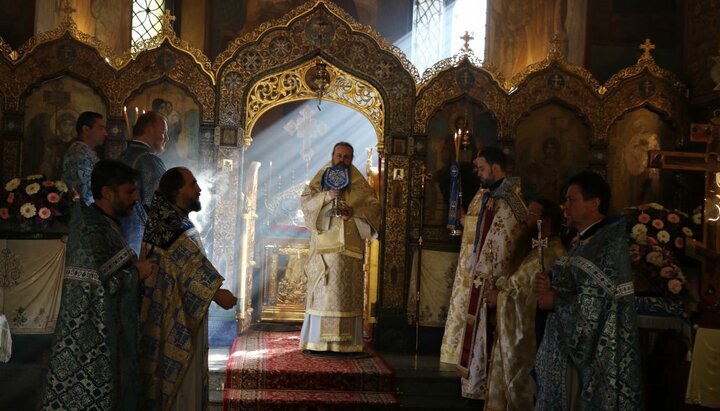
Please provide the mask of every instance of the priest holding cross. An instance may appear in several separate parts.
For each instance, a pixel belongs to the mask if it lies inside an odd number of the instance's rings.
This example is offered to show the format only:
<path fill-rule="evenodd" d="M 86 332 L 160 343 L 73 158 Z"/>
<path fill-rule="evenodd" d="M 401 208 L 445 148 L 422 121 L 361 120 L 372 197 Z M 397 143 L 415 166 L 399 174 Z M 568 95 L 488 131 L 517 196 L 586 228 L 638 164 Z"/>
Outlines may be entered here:
<path fill-rule="evenodd" d="M 531 376 L 536 352 L 536 301 L 532 286 L 536 273 L 544 271 L 543 265 L 546 260 L 550 265 L 566 251 L 558 235 L 562 219 L 562 212 L 558 204 L 546 199 L 540 198 L 530 202 L 527 214 L 522 222 L 526 235 L 532 239 L 532 244 L 538 251 L 530 251 L 513 274 L 506 277 L 499 277 L 495 282 L 495 287 L 485 291 L 486 302 L 491 306 L 497 306 L 496 315 L 497 322 L 496 333 L 497 338 L 492 348 L 486 405 L 486 410 L 529 410 L 533 408 L 533 400 L 535 392 L 535 383 Z"/>
<path fill-rule="evenodd" d="M 625 220 L 621 217 L 609 217 L 610 188 L 602 176 L 585 170 L 569 179 L 564 212 L 568 223 L 580 233 L 569 251 L 555 262 L 548 272 L 538 274 L 533 284 L 539 308 L 550 310 L 543 339 L 538 350 L 535 366 L 537 377 L 537 389 L 536 410 L 564 409 L 639 410 L 643 408 L 638 329 Z"/>

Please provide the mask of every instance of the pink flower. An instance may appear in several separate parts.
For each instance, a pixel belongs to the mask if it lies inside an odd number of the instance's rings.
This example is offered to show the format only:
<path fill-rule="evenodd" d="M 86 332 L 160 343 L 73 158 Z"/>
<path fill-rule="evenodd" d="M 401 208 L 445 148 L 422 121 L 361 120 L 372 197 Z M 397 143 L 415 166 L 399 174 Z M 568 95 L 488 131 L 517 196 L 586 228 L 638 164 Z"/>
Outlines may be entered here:
<path fill-rule="evenodd" d="M 52 213 L 48 208 L 44 207 L 42 207 L 38 212 L 38 216 L 42 219 L 48 219 L 52 214 Z"/>
<path fill-rule="evenodd" d="M 683 285 L 681 281 L 677 279 L 671 279 L 670 281 L 669 279 L 667 286 L 669 291 L 674 294 L 678 294 L 683 289 Z"/>
<path fill-rule="evenodd" d="M 4 219 L 8 219 L 9 217 L 9 210 L 6 208 L 0 208 L 0 218 Z"/>
<path fill-rule="evenodd" d="M 648 209 L 649 207 L 649 205 L 647 204 L 642 204 L 638 206 L 637 209 L 643 211 Z"/>
<path fill-rule="evenodd" d="M 638 221 L 643 224 L 645 224 L 649 222 L 650 220 L 650 216 L 647 214 L 643 212 L 644 213 L 640 213 L 638 217 Z"/>
<path fill-rule="evenodd" d="M 7 199 L 7 203 L 12 204 L 14 201 L 15 196 L 14 192 L 10 192 L 12 193 L 9 193 Z"/>
<path fill-rule="evenodd" d="M 654 219 L 652 222 L 652 226 L 657 229 L 659 230 L 663 228 L 664 228 L 664 224 L 662 220 L 658 219 Z"/>
<path fill-rule="evenodd" d="M 684 239 L 681 237 L 679 237 L 675 239 L 674 244 L 676 248 L 680 249 L 684 248 Z"/>
<path fill-rule="evenodd" d="M 667 215 L 667 220 L 671 223 L 678 223 L 680 222 L 680 218 L 677 214 L 673 213 L 671 213 Z"/>
<path fill-rule="evenodd" d="M 649 263 L 659 267 L 663 265 L 663 257 L 661 253 L 657 251 L 650 251 L 646 256 L 646 261 Z"/>
<path fill-rule="evenodd" d="M 60 196 L 56 193 L 49 193 L 47 196 L 47 200 L 51 203 L 58 203 L 60 200 Z"/>
<path fill-rule="evenodd" d="M 50 180 L 47 180 L 42 183 L 44 187 L 53 187 L 55 185 L 54 181 Z"/>
<path fill-rule="evenodd" d="M 671 266 L 664 266 L 660 271 L 660 276 L 664 278 L 674 278 L 675 276 L 675 269 Z"/>
<path fill-rule="evenodd" d="M 657 245 L 658 243 L 658 241 L 653 237 L 648 237 L 647 240 L 650 245 Z"/>

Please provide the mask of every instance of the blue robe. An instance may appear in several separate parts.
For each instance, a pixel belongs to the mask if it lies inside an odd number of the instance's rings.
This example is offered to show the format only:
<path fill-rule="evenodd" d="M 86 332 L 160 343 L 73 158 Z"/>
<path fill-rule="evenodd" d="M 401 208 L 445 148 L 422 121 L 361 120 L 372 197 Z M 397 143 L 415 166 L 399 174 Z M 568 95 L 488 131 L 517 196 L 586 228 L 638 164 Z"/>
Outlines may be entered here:
<path fill-rule="evenodd" d="M 84 204 L 88 205 L 94 202 L 93 196 L 91 190 L 91 176 L 94 166 L 99 160 L 97 154 L 82 141 L 77 140 L 70 145 L 63 158 L 62 167 L 62 178 L 66 183 L 67 186 L 73 189 L 77 192 Z"/>
<path fill-rule="evenodd" d="M 578 410 L 641 410 L 643 393 L 636 313 L 625 221 L 621 218 L 607 218 L 588 229 L 564 256 L 557 260 L 551 269 L 552 288 L 556 293 L 554 308 L 548 317 L 544 337 L 539 348 L 536 363 L 538 389 L 536 410 L 568 410 L 572 402 Z M 579 395 L 573 398 L 569 381 L 574 379 L 578 383 Z"/>
<path fill-rule="evenodd" d="M 159 272 L 147 278 L 143 283 L 140 313 L 140 364 L 143 389 L 141 410 L 168 410 L 172 406 L 195 353 L 197 352 L 198 336 L 212 299 L 224 280 L 205 255 L 198 233 L 191 221 L 157 192 L 149 214 L 142 247 L 142 256 L 158 258 Z M 203 375 L 203 387 L 195 387 L 198 391 L 202 390 L 205 402 L 207 402 L 208 381 Z M 186 409 L 193 409 L 190 404 L 181 404 Z"/>
<path fill-rule="evenodd" d="M 117 226 L 94 205 L 86 206 L 78 204 L 73 212 L 68 243 L 61 304 L 55 332 L 55 340 L 51 353 L 43 399 L 43 409 L 60 410 L 136 410 L 139 396 L 139 378 L 137 353 L 138 273 L 133 264 L 137 257 L 123 239 Z"/>
<path fill-rule="evenodd" d="M 154 192 L 158 186 L 160 179 L 167 169 L 161 158 L 154 154 L 149 146 L 141 142 L 131 141 L 119 160 L 137 170 L 141 174 L 137 183 L 140 196 L 140 201 L 136 203 L 133 211 L 129 217 L 121 219 L 122 223 L 123 236 L 135 252 L 139 254 L 142 240 L 147 218 L 147 214 L 153 198 Z"/>

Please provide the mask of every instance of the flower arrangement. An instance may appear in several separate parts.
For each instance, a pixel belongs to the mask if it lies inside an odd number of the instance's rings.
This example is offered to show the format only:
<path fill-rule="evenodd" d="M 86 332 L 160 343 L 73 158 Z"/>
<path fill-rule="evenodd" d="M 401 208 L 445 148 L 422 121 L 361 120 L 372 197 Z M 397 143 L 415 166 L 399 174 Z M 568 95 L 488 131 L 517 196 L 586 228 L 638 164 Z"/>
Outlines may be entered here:
<path fill-rule="evenodd" d="M 635 288 L 637 292 L 688 299 L 693 300 L 687 280 L 678 261 L 684 256 L 686 241 L 693 238 L 700 228 L 688 215 L 677 210 L 669 210 L 657 203 L 649 203 L 625 209 L 627 219 L 630 241 L 630 254 L 634 275 Z"/>
<path fill-rule="evenodd" d="M 69 217 L 70 211 L 72 207 L 73 195 L 63 181 L 46 179 L 44 175 L 30 175 L 32 176 L 14 178 L 6 182 L 0 195 L 0 221 L 16 222 L 20 231 L 31 231 L 35 229 L 44 229 L 56 221 L 66 221 Z"/>

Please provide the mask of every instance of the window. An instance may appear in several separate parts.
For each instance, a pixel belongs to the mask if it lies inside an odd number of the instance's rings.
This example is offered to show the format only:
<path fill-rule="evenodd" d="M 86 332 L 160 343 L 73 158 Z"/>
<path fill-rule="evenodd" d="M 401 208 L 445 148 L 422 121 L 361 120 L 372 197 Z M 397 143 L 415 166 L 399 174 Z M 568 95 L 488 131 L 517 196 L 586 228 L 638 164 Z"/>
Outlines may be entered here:
<path fill-rule="evenodd" d="M 139 44 L 156 36 L 161 31 L 162 25 L 161 17 L 164 13 L 166 7 L 165 0 L 133 0 L 132 16 L 131 49 L 134 52 L 138 50 Z"/>
<path fill-rule="evenodd" d="M 484 55 L 487 0 L 415 0 L 413 7 L 413 24 L 411 60 L 421 73 L 437 62 L 460 52 L 465 42 L 461 38 L 467 30 L 474 39 L 469 43 L 474 53 L 478 58 L 482 59 Z"/>

